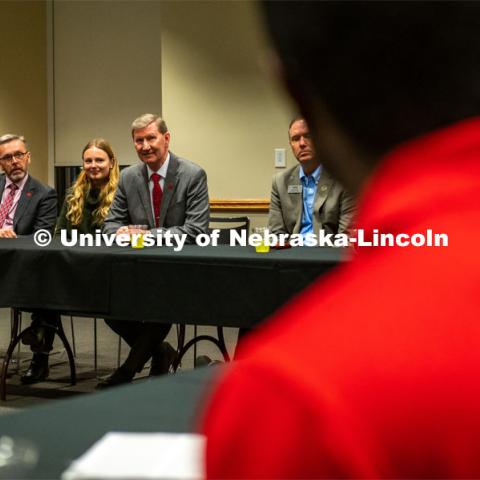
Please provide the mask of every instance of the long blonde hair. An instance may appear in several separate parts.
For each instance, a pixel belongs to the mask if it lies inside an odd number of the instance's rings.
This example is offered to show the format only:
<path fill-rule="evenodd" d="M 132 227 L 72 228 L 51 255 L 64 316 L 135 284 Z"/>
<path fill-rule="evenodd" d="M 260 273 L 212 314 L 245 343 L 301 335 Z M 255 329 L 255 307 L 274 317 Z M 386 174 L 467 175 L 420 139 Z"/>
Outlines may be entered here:
<path fill-rule="evenodd" d="M 103 150 L 108 156 L 112 163 L 108 180 L 101 188 L 99 194 L 99 206 L 93 213 L 93 223 L 99 225 L 103 223 L 106 217 L 112 202 L 119 179 L 119 166 L 111 145 L 103 138 L 91 139 L 82 151 L 82 160 L 86 150 L 93 147 Z M 72 225 L 78 225 L 82 222 L 83 218 L 85 200 L 89 194 L 93 185 L 83 169 L 73 184 L 71 191 L 66 199 L 67 203 L 67 212 L 66 216 Z"/>

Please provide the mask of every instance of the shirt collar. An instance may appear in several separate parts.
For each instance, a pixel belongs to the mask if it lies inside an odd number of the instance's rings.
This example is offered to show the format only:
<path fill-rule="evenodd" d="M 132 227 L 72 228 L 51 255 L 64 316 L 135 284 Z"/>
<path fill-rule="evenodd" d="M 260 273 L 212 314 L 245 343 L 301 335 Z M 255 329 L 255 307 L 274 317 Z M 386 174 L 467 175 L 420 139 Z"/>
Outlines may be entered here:
<path fill-rule="evenodd" d="M 312 176 L 314 179 L 317 185 L 321 174 L 322 169 L 322 165 L 319 165 L 314 171 L 313 173 L 307 176 L 303 170 L 302 166 L 301 168 L 300 166 L 299 173 L 299 177 L 302 182 L 303 180 L 303 178 L 306 177 Z"/>
<path fill-rule="evenodd" d="M 170 152 L 168 152 L 166 158 L 164 162 L 158 171 L 154 171 L 147 165 L 148 178 L 150 181 L 152 173 L 156 173 L 158 174 L 163 178 L 165 179 L 167 174 L 170 157 Z"/>
<path fill-rule="evenodd" d="M 18 182 L 13 182 L 9 177 L 5 175 L 6 181 L 5 185 L 5 189 L 6 189 L 10 186 L 8 185 L 14 184 L 18 187 L 19 191 L 22 191 L 27 181 L 29 176 L 27 172 L 23 179 Z"/>

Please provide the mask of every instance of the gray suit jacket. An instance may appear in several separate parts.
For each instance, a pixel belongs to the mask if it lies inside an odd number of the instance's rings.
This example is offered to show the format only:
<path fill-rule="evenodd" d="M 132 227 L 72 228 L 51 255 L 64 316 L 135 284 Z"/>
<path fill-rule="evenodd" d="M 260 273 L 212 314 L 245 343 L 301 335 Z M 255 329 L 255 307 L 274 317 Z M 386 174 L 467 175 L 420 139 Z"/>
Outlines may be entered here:
<path fill-rule="evenodd" d="M 186 233 L 188 242 L 193 243 L 197 234 L 207 232 L 209 220 L 209 202 L 206 173 L 203 169 L 188 160 L 180 158 L 170 152 L 170 159 L 164 185 L 160 212 L 159 227 L 160 232 L 168 230 L 172 233 L 181 234 Z M 151 230 L 156 231 L 151 205 L 146 164 L 140 163 L 130 166 L 122 171 L 114 199 L 104 224 L 104 232 L 109 233 L 115 233 L 120 226 L 137 225 L 148 225 Z"/>
<path fill-rule="evenodd" d="M 300 164 L 274 176 L 272 186 L 268 225 L 269 230 L 273 233 L 286 233 L 291 234 L 300 232 L 303 209 L 303 197 L 301 191 L 302 184 L 299 177 Z M 348 228 L 354 213 L 354 200 L 329 174 L 326 170 L 322 169 L 313 207 L 313 233 L 317 233 L 321 228 L 328 233 L 343 233 Z"/>
<path fill-rule="evenodd" d="M 55 225 L 57 212 L 57 196 L 54 189 L 40 182 L 29 175 L 24 187 L 15 212 L 13 228 L 17 235 L 30 235 L 41 229 L 46 229 L 52 232 Z M 5 173 L 0 176 L 0 199 L 2 197 L 6 182 Z"/>

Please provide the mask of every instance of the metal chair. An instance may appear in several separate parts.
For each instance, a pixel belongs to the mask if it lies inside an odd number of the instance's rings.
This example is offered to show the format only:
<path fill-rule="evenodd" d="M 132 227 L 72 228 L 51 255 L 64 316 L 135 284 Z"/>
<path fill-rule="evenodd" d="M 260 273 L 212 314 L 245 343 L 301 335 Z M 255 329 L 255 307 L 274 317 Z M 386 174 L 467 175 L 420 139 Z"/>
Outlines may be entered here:
<path fill-rule="evenodd" d="M 250 221 L 249 217 L 245 216 L 239 217 L 210 217 L 209 224 L 209 234 L 215 229 L 220 230 L 220 233 L 218 242 L 219 244 L 228 245 L 230 242 L 230 232 L 233 231 L 239 232 L 243 231 L 247 231 L 247 235 L 250 230 Z M 212 224 L 217 224 L 217 227 L 212 227 Z"/>
<path fill-rule="evenodd" d="M 94 368 L 95 374 L 98 379 L 98 350 L 97 317 L 93 317 L 93 325 L 94 347 Z M 73 316 L 70 314 L 70 324 L 72 343 L 73 354 L 76 358 L 76 351 L 75 332 L 73 320 Z M 117 369 L 120 365 L 121 357 L 121 338 L 122 337 L 118 336 L 118 341 L 117 364 Z"/>
<path fill-rule="evenodd" d="M 197 357 L 197 344 L 201 341 L 207 341 L 213 343 L 221 352 L 225 361 L 230 361 L 230 357 L 226 347 L 224 338 L 223 327 L 217 326 L 217 338 L 211 335 L 197 335 L 197 325 L 194 325 L 194 329 L 193 338 L 183 345 L 179 343 L 179 348 L 177 357 L 172 366 L 173 371 L 176 371 L 187 351 L 192 347 L 194 348 L 194 362 Z M 209 222 L 209 234 L 215 229 L 220 230 L 218 244 L 228 245 L 230 242 L 230 234 L 231 230 L 239 232 L 244 231 L 250 232 L 250 219 L 245 215 L 240 217 L 210 217 Z M 185 335 L 185 325 L 179 325 L 183 336 Z"/>
<path fill-rule="evenodd" d="M 31 330 L 31 326 L 21 330 L 21 310 L 15 307 L 11 309 L 12 318 L 11 327 L 11 336 L 9 345 L 3 361 L 2 369 L 0 377 L 0 398 L 3 402 L 6 398 L 6 380 L 9 364 L 12 358 L 13 353 L 16 347 L 20 342 L 25 334 Z M 70 368 L 70 378 L 72 386 L 76 384 L 76 373 L 73 353 L 66 336 L 61 321 L 55 331 L 56 335 L 60 338 L 67 354 Z"/>

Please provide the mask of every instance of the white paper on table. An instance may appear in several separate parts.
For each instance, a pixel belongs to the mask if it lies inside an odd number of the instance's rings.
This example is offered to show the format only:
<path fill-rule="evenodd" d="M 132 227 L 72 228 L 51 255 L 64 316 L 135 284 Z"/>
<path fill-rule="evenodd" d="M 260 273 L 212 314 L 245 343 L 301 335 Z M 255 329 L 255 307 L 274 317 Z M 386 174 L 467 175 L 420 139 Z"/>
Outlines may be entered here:
<path fill-rule="evenodd" d="M 204 436 L 195 434 L 151 433 L 133 433 L 111 432 L 106 434 L 78 459 L 74 461 L 62 475 L 62 480 L 93 479 L 190 479 L 200 480 L 204 478 L 204 456 L 206 440 Z"/>

